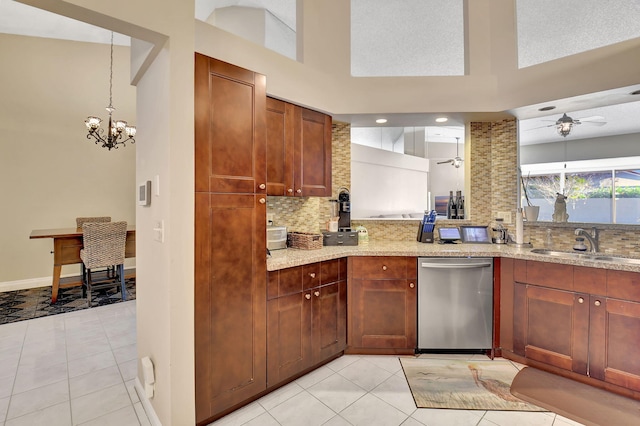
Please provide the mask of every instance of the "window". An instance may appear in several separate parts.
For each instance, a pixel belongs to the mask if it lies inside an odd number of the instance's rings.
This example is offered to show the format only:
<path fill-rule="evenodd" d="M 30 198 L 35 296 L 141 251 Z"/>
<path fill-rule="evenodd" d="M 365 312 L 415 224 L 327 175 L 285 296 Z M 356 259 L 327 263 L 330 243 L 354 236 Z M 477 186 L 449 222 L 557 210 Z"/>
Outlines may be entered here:
<path fill-rule="evenodd" d="M 554 205 L 557 192 L 567 196 L 566 205 L 569 222 L 636 224 L 640 223 L 640 169 L 635 168 L 594 170 L 590 169 L 581 171 L 573 169 L 564 170 L 553 172 L 540 170 L 546 165 L 529 165 L 523 167 L 523 183 L 531 205 L 536 205 L 540 207 L 539 221 L 553 221 Z M 526 205 L 525 191 L 523 191 L 521 205 Z"/>

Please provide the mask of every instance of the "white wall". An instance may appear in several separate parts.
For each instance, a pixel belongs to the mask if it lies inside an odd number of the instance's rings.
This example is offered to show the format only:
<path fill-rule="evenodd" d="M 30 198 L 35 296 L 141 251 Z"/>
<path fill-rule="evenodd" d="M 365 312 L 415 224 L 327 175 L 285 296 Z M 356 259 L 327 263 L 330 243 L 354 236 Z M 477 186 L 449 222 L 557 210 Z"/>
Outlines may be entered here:
<path fill-rule="evenodd" d="M 88 115 L 96 115 L 106 121 L 108 117 L 105 107 L 109 104 L 109 45 L 0 34 L 0 149 L 0 193 L 3 199 L 0 214 L 0 289 L 7 289 L 26 281 L 34 285 L 51 285 L 53 258 L 50 252 L 53 248 L 52 239 L 30 240 L 29 235 L 33 229 L 74 228 L 76 216 L 111 216 L 113 220 L 124 220 L 135 226 L 135 201 L 136 191 L 135 164 L 136 144 L 109 151 L 87 139 L 84 121 Z M 129 83 L 129 48 L 114 46 L 114 84 L 113 91 L 114 117 L 136 124 L 135 89 Z M 79 275 L 79 265 L 63 266 L 62 275 Z M 134 260 L 127 260 L 127 266 L 135 265 Z"/>
<path fill-rule="evenodd" d="M 351 144 L 351 215 L 352 219 L 403 213 L 422 213 L 428 208 L 428 184 L 429 160 L 409 155 L 401 154 L 357 144 Z"/>

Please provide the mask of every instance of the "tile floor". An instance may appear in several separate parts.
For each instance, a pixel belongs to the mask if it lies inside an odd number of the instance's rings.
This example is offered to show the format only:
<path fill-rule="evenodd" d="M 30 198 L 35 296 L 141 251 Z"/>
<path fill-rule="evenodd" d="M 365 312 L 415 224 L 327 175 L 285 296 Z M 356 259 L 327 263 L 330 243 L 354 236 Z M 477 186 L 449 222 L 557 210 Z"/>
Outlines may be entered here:
<path fill-rule="evenodd" d="M 135 300 L 129 301 L 70 313 L 0 325 L 0 425 L 8 426 L 27 425 L 31 426 L 104 425 L 128 426 L 133 425 L 150 425 L 134 388 L 137 366 Z"/>
<path fill-rule="evenodd" d="M 0 325 L 0 426 L 28 425 L 33 426 L 102 425 L 108 426 L 150 425 L 133 386 L 137 366 L 135 300 L 116 304 L 48 317 Z M 444 410 L 417 409 L 397 357 L 391 356 L 363 356 L 345 355 L 219 420 L 211 425 L 284 426 L 344 425 L 389 426 L 397 425 L 410 426 L 576 426 L 575 422 L 552 413 Z"/>
<path fill-rule="evenodd" d="M 289 426 L 313 426 L 317 425 L 334 426 L 397 426 L 574 426 L 580 424 L 554 413 L 421 409 L 416 407 L 398 358 L 393 356 L 365 356 L 345 355 L 215 422 L 210 426 Z M 474 356 L 455 356 L 468 359 Z"/>

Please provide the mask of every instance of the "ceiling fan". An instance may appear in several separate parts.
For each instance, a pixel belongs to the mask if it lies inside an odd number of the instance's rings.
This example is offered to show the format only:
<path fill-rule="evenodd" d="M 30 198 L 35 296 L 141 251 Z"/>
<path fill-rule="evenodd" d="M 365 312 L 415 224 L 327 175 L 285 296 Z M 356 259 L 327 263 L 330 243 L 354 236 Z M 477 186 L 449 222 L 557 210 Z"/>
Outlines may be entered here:
<path fill-rule="evenodd" d="M 596 116 L 586 117 L 578 119 L 574 119 L 565 113 L 564 112 L 563 116 L 556 120 L 554 124 L 538 127 L 536 128 L 547 127 L 556 127 L 558 134 L 564 137 L 569 135 L 574 125 L 579 125 L 584 123 L 599 126 L 605 125 L 606 123 L 605 118 L 601 116 Z M 550 120 L 541 120 L 544 121 L 552 121 Z"/>
<path fill-rule="evenodd" d="M 459 137 L 456 137 L 456 157 L 453 157 L 455 158 L 440 162 L 437 162 L 437 164 L 444 164 L 451 163 L 455 168 L 459 168 L 462 165 L 463 159 L 459 157 Z"/>

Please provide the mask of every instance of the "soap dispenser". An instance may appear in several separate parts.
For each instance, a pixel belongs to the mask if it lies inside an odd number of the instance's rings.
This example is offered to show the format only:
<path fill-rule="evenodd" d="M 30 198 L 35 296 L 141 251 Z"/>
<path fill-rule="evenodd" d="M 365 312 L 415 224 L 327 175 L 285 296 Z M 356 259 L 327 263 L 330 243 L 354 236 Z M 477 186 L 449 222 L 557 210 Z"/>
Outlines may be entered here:
<path fill-rule="evenodd" d="M 552 234 L 552 230 L 551 229 L 547 229 L 546 233 L 546 237 L 544 245 L 546 249 L 552 249 L 554 245 Z"/>

